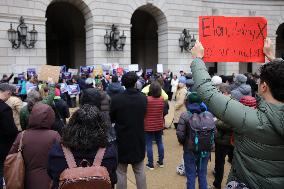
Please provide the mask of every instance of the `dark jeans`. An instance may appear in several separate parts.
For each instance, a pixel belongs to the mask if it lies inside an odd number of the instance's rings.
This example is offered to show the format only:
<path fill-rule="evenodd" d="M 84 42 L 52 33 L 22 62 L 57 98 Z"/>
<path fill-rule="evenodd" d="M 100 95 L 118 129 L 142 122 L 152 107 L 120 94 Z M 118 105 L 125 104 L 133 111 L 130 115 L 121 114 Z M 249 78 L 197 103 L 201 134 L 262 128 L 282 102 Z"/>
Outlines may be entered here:
<path fill-rule="evenodd" d="M 146 147 L 148 160 L 148 164 L 151 166 L 153 166 L 153 154 L 152 143 L 155 138 L 155 140 L 158 148 L 159 160 L 159 164 L 163 164 L 164 154 L 164 147 L 163 143 L 162 138 L 163 131 L 161 130 L 162 131 L 149 132 L 145 132 L 146 143 Z"/>
<path fill-rule="evenodd" d="M 200 154 L 198 152 L 197 154 L 192 152 L 184 152 L 184 160 L 185 172 L 187 179 L 187 184 L 186 182 L 187 188 L 188 189 L 195 189 L 196 172 L 198 175 L 199 189 L 207 189 L 207 168 L 208 162 L 210 155 L 210 151 L 207 156 L 203 158 L 200 158 Z"/>
<path fill-rule="evenodd" d="M 233 146 L 225 145 L 216 144 L 215 147 L 215 179 L 213 183 L 213 184 L 216 188 L 221 189 L 222 180 L 223 180 L 224 169 L 225 159 L 226 155 L 232 154 L 234 147 Z"/>

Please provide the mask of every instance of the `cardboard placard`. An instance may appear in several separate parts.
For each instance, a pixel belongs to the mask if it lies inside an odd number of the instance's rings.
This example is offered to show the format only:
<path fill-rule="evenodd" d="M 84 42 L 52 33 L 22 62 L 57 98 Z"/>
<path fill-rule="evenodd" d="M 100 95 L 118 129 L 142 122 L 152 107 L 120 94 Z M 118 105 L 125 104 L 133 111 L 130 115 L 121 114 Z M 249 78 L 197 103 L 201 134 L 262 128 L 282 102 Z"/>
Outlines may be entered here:
<path fill-rule="evenodd" d="M 99 75 L 103 76 L 101 75 L 103 75 L 103 71 L 102 68 L 94 68 L 93 71 L 93 76 L 95 77 Z"/>
<path fill-rule="evenodd" d="M 39 81 L 48 81 L 49 78 L 52 78 L 53 80 L 53 82 L 58 82 L 60 74 L 61 67 L 59 66 L 52 66 L 48 65 L 44 65 L 40 67 L 38 77 Z"/>
<path fill-rule="evenodd" d="M 157 72 L 159 73 L 163 73 L 164 72 L 163 69 L 163 64 L 157 64 Z"/>
<path fill-rule="evenodd" d="M 258 62 L 262 63 L 265 62 L 265 57 L 263 53 L 263 49 L 264 41 L 267 35 L 267 20 L 262 17 L 236 17 L 214 16 L 199 16 L 199 38 L 201 42 L 204 47 L 205 52 L 204 59 L 205 62 Z"/>
<path fill-rule="evenodd" d="M 139 71 L 139 67 L 138 64 L 132 64 L 128 65 L 129 72 L 130 71 L 135 71 L 133 72 Z"/>

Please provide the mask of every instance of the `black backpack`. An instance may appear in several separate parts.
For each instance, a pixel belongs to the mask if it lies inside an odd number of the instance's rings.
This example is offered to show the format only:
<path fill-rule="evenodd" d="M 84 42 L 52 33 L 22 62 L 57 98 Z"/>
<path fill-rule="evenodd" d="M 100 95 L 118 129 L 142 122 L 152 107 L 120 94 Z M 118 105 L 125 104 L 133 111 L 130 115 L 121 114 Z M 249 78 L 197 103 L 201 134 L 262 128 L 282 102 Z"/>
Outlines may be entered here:
<path fill-rule="evenodd" d="M 215 122 L 213 116 L 210 112 L 206 111 L 198 114 L 196 113 L 190 113 L 189 124 L 189 130 L 190 128 L 189 137 L 190 138 L 189 147 L 190 151 L 196 152 L 197 153 L 201 153 L 201 155 L 205 155 L 209 153 L 214 147 L 214 137 L 216 129 Z"/>

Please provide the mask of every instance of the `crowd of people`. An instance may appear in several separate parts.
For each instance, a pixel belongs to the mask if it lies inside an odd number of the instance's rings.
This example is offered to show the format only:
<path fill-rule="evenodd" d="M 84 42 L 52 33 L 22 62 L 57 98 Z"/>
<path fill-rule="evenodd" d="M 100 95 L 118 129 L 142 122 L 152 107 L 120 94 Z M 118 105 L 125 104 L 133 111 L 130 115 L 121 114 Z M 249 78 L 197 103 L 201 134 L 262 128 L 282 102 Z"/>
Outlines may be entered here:
<path fill-rule="evenodd" d="M 263 65 L 260 70 L 260 75 L 253 74 L 240 74 L 229 76 L 210 76 L 203 61 L 204 49 L 198 41 L 192 51 L 194 59 L 191 65 L 192 74 L 181 71 L 179 77 L 169 71 L 162 74 L 151 75 L 128 72 L 121 76 L 108 74 L 104 76 L 92 78 L 87 75 L 75 76 L 69 81 L 61 79 L 57 82 L 50 79 L 46 81 L 38 81 L 36 76 L 32 76 L 27 79 L 14 78 L 13 84 L 9 84 L 13 76 L 4 75 L 0 85 L 0 188 L 3 188 L 4 163 L 7 155 L 17 153 L 21 142 L 23 147 L 21 152 L 25 163 L 25 173 L 24 188 L 29 189 L 62 188 L 66 184 L 72 184 L 72 180 L 64 182 L 65 170 L 77 167 L 87 167 L 93 165 L 105 167 L 109 176 L 107 180 L 110 184 L 110 188 L 127 189 L 127 167 L 131 164 L 136 180 L 137 189 L 146 189 L 147 185 L 145 171 L 145 167 L 151 170 L 164 167 L 164 154 L 163 131 L 172 125 L 176 128 L 177 140 L 183 147 L 183 161 L 178 167 L 178 173 L 187 177 L 186 189 L 194 189 L 197 175 L 200 189 L 206 189 L 210 186 L 207 182 L 207 165 L 213 149 L 215 150 L 215 163 L 213 188 L 221 189 L 224 172 L 225 158 L 228 154 L 228 160 L 232 165 L 228 181 L 228 188 L 238 187 L 254 189 L 278 189 L 284 187 L 284 158 L 283 153 L 284 147 L 284 116 L 283 112 L 284 92 L 284 60 L 275 59 L 272 52 L 271 41 L 265 40 L 264 52 L 270 62 Z M 81 93 L 79 95 L 79 106 L 71 116 L 68 108 L 76 107 L 76 96 L 69 95 L 63 88 L 66 83 L 79 85 Z M 165 118 L 169 110 L 169 101 L 173 101 L 174 117 L 171 125 L 165 126 Z M 158 152 L 158 159 L 154 162 L 153 151 L 153 140 L 157 146 Z M 147 161 L 146 166 L 143 162 L 147 155 Z M 85 183 L 96 178 L 92 177 Z M 21 85 L 16 88 L 14 84 Z M 100 160 L 96 159 L 101 156 Z"/>

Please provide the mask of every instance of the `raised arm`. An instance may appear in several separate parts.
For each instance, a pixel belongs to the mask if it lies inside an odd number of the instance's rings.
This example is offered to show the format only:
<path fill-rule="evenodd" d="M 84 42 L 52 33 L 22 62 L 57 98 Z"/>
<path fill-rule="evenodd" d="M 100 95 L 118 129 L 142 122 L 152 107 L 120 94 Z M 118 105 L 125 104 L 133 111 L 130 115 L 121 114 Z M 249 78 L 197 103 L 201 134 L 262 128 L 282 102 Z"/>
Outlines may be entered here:
<path fill-rule="evenodd" d="M 192 61 L 191 68 L 193 75 L 198 94 L 206 104 L 211 112 L 220 119 L 224 121 L 228 124 L 233 126 L 235 131 L 239 132 L 243 131 L 244 127 L 246 121 L 258 121 L 256 120 L 251 120 L 258 116 L 252 116 L 251 117 L 252 113 L 256 115 L 257 111 L 245 106 L 229 97 L 224 95 L 220 93 L 218 89 L 212 85 L 210 76 L 204 63 L 202 59 L 204 54 L 204 50 L 200 42 L 197 41 L 196 45 L 192 50 L 192 54 L 195 59 Z M 247 116 L 248 112 L 250 115 L 249 117 Z"/>

